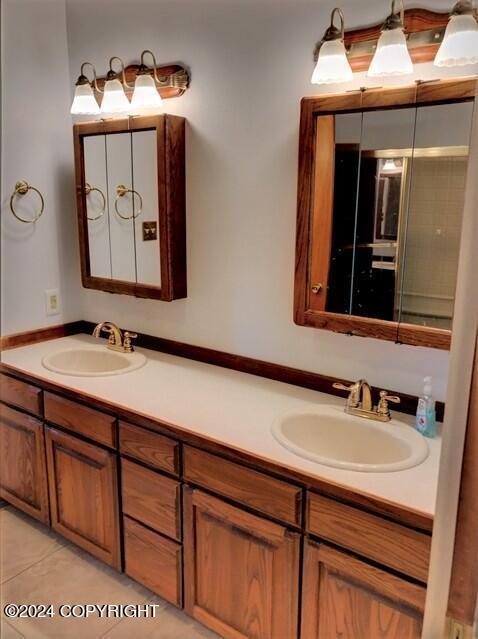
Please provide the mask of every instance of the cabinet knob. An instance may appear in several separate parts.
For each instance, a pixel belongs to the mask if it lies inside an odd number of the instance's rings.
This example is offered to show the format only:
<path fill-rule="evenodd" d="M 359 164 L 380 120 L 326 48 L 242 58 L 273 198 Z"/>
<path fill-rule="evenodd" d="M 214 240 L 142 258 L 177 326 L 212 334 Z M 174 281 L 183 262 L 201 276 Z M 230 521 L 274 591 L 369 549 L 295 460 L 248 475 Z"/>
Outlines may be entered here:
<path fill-rule="evenodd" d="M 323 286 L 320 282 L 312 287 L 312 292 L 313 294 L 317 294 L 322 290 Z"/>

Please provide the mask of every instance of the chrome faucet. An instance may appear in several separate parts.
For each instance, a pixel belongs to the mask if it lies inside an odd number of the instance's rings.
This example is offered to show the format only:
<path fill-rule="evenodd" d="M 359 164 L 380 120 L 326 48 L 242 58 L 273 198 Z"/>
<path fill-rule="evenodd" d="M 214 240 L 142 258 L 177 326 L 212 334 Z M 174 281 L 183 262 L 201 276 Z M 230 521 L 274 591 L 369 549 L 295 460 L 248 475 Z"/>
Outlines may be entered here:
<path fill-rule="evenodd" d="M 345 390 L 349 392 L 345 409 L 346 413 L 366 418 L 384 422 L 392 420 L 388 404 L 389 402 L 400 403 L 400 397 L 389 395 L 387 391 L 380 391 L 380 399 L 378 404 L 375 408 L 373 405 L 371 388 L 367 381 L 362 379 L 348 386 L 338 382 L 334 383 L 333 387 L 340 390 Z"/>
<path fill-rule="evenodd" d="M 133 352 L 134 350 L 131 340 L 137 337 L 137 334 L 126 331 L 122 332 L 118 327 L 118 326 L 111 322 L 106 321 L 98 324 L 94 329 L 92 334 L 94 338 L 99 338 L 102 331 L 109 334 L 107 347 L 112 350 L 127 353 Z"/>

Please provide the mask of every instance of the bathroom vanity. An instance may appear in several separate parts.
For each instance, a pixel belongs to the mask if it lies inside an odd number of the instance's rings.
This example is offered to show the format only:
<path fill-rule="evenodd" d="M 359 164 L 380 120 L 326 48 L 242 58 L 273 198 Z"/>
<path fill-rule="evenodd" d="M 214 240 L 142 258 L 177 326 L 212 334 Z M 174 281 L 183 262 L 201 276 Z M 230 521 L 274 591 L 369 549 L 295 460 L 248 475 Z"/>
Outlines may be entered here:
<path fill-rule="evenodd" d="M 0 496 L 111 566 L 128 575 L 226 638 L 283 639 L 334 639 L 338 636 L 419 639 L 425 599 L 440 441 L 431 441 L 428 458 L 416 467 L 389 473 L 365 473 L 332 468 L 298 457 L 279 444 L 271 434 L 271 424 L 278 415 L 323 404 L 342 407 L 342 399 L 277 382 L 152 351 L 141 351 L 148 357 L 145 366 L 128 374 L 105 377 L 68 377 L 45 369 L 41 363 L 43 356 L 69 348 L 92 347 L 93 338 L 81 335 L 21 347 L 2 353 L 0 404 L 1 467 Z"/>

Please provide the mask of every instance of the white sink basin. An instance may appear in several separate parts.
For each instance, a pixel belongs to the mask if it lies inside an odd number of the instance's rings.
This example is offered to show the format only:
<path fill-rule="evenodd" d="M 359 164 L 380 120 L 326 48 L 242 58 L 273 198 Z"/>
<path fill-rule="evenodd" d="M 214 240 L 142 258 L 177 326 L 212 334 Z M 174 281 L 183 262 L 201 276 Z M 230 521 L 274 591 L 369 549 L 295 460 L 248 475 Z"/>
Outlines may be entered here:
<path fill-rule="evenodd" d="M 340 407 L 324 405 L 315 407 L 309 411 L 289 413 L 281 417 L 273 424 L 272 431 L 276 439 L 286 448 L 298 455 L 325 465 L 348 470 L 367 472 L 388 472 L 402 470 L 419 465 L 427 458 L 429 451 L 425 438 L 411 427 L 394 419 L 386 424 L 346 414 Z"/>
<path fill-rule="evenodd" d="M 91 377 L 124 374 L 140 368 L 145 364 L 146 358 L 143 354 L 135 352 L 131 353 L 122 353 L 109 350 L 104 346 L 70 349 L 50 354 L 42 358 L 42 365 L 50 371 L 66 375 Z"/>

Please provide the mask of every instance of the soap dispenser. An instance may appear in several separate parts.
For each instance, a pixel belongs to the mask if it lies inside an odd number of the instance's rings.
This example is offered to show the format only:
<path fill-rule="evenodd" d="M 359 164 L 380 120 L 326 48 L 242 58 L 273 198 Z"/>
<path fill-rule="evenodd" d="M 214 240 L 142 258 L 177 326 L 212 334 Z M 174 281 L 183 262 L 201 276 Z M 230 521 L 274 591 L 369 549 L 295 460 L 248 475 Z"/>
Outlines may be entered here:
<path fill-rule="evenodd" d="M 416 429 L 425 436 L 431 438 L 436 437 L 436 418 L 435 401 L 432 395 L 432 377 L 424 377 L 424 384 L 423 393 L 418 402 L 416 417 Z"/>

